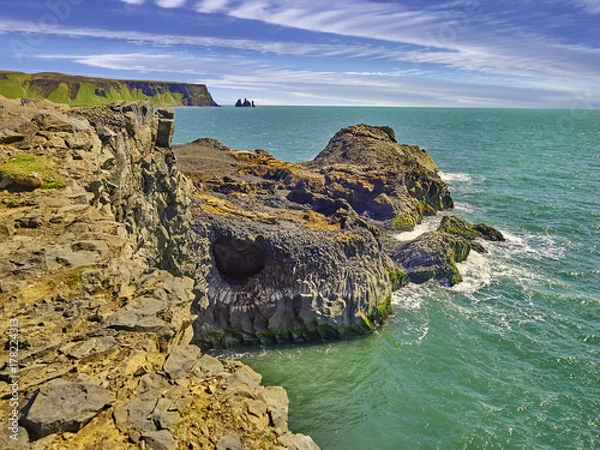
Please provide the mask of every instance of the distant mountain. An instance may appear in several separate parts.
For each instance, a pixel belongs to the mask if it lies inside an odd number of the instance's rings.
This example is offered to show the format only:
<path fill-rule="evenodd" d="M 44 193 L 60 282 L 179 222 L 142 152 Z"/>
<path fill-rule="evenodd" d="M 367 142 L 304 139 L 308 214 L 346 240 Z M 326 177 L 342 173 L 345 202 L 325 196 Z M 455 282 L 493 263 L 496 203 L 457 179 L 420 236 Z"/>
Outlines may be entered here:
<path fill-rule="evenodd" d="M 8 98 L 21 98 L 25 97 L 44 98 L 59 103 L 64 103 L 74 106 L 95 106 L 102 105 L 115 101 L 148 100 L 156 106 L 219 106 L 213 99 L 206 86 L 202 84 L 195 84 L 155 81 L 121 80 L 66 75 L 58 73 L 45 73 L 29 74 L 17 72 L 0 71 L 0 94 Z"/>

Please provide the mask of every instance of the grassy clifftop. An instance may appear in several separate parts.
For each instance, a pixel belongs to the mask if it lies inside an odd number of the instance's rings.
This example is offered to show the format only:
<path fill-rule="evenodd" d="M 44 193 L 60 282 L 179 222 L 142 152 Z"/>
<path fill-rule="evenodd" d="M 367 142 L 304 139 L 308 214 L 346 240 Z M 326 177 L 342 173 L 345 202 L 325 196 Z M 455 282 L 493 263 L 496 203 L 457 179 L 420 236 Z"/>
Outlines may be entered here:
<path fill-rule="evenodd" d="M 99 106 L 115 101 L 122 100 L 126 101 L 145 100 L 152 102 L 155 106 L 218 106 L 211 96 L 205 85 L 197 84 L 151 81 L 123 80 L 96 78 L 73 76 L 57 73 L 45 73 L 29 74 L 17 72 L 0 71 L 0 94 L 8 98 L 21 98 L 25 97 L 44 98 L 59 103 L 64 103 L 74 106 Z"/>

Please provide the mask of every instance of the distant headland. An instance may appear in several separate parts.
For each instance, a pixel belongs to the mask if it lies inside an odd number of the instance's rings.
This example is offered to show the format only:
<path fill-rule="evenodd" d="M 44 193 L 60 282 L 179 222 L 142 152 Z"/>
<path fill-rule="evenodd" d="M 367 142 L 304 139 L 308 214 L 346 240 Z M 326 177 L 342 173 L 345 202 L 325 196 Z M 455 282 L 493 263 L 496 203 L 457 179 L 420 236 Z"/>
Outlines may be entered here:
<path fill-rule="evenodd" d="M 201 107 L 208 106 L 215 107 L 219 106 L 213 99 L 206 86 L 202 84 L 196 84 L 156 81 L 128 80 L 122 80 L 86 77 L 47 72 L 43 73 L 29 74 L 18 72 L 0 71 L 0 94 L 8 98 L 22 98 L 27 97 L 45 99 L 74 106 L 100 106 L 116 101 L 129 101 L 144 100 L 149 101 L 155 106 L 190 106 Z"/>

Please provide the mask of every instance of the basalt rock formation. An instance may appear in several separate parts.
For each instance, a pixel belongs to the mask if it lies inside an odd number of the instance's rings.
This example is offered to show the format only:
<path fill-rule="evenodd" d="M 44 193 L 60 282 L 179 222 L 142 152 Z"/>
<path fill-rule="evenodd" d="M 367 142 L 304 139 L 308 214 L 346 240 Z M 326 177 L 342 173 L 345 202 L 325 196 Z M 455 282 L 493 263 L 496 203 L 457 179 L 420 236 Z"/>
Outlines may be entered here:
<path fill-rule="evenodd" d="M 235 107 L 255 107 L 254 101 L 253 100 L 251 101 L 245 98 L 243 102 L 241 99 L 238 99 L 235 104 Z"/>
<path fill-rule="evenodd" d="M 179 166 L 196 185 L 196 206 L 192 228 L 198 236 L 208 236 L 210 243 L 210 265 L 205 275 L 208 285 L 208 294 L 199 305 L 195 336 L 203 345 L 218 346 L 313 341 L 369 332 L 389 315 L 394 279 L 405 279 L 401 267 L 390 259 L 381 242 L 383 229 L 396 227 L 400 220 L 404 226 L 417 223 L 423 216 L 452 206 L 450 195 L 430 156 L 418 147 L 397 144 L 391 128 L 356 125 L 342 130 L 333 137 L 326 148 L 312 161 L 302 164 L 283 163 L 260 149 L 253 152 L 234 151 L 211 139 L 202 139 L 175 148 Z M 201 260 L 197 272 L 207 265 Z"/>
<path fill-rule="evenodd" d="M 388 127 L 374 127 L 362 124 L 342 129 L 332 138 L 325 149 L 313 160 L 304 165 L 322 175 L 318 181 L 307 180 L 297 184 L 292 190 L 289 197 L 293 201 L 309 204 L 319 210 L 324 198 L 346 201 L 357 214 L 366 218 L 386 223 L 391 227 L 399 229 L 410 229 L 426 215 L 434 214 L 438 211 L 454 207 L 446 185 L 440 178 L 437 172 L 437 167 L 428 153 L 419 147 L 398 144 L 393 130 Z"/>
<path fill-rule="evenodd" d="M 392 288 L 389 275 L 393 265 L 378 243 L 376 230 L 365 222 L 344 201 L 327 216 L 306 205 L 297 203 L 287 198 L 290 188 L 305 180 L 323 180 L 322 176 L 299 165 L 280 162 L 264 151 L 246 152 L 234 151 L 211 139 L 204 139 L 175 148 L 179 166 L 196 186 L 193 229 L 197 237 L 209 236 L 210 262 L 205 276 L 208 284 L 208 295 L 199 304 L 195 336 L 202 344 L 219 347 L 247 344 L 265 344 L 283 342 L 305 342 L 367 333 L 389 315 Z M 206 262 L 202 257 L 198 262 L 197 271 L 206 270 Z"/>
<path fill-rule="evenodd" d="M 283 388 L 261 386 L 261 376 L 239 362 L 217 360 L 190 343 L 194 337 L 194 305 L 206 296 L 206 280 L 196 270 L 200 258 L 189 255 L 190 209 L 193 187 L 174 166 L 174 156 L 170 145 L 173 128 L 173 110 L 154 110 L 149 103 L 118 103 L 91 109 L 72 108 L 42 100 L 0 100 L 0 332 L 12 342 L 0 349 L 0 416 L 6 418 L 0 434 L 0 448 L 33 449 L 198 449 L 202 448 L 277 449 L 317 448 L 311 438 L 290 432 L 287 425 L 288 398 Z M 208 262 L 209 238 L 194 233 L 194 251 L 205 247 Z"/>

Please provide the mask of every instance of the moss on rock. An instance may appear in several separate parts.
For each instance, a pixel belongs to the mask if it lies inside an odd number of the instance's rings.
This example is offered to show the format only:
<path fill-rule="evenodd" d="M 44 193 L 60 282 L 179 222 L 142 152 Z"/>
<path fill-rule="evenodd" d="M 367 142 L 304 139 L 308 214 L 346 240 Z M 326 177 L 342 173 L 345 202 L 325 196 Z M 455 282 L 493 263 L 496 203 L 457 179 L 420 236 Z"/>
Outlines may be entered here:
<path fill-rule="evenodd" d="M 50 159 L 44 156 L 26 155 L 19 155 L 10 157 L 8 161 L 0 166 L 0 175 L 3 181 L 0 187 L 6 187 L 10 185 L 14 185 L 19 187 L 23 190 L 33 190 L 38 188 L 47 189 L 56 189 L 65 187 L 66 183 L 64 179 L 58 175 L 56 164 Z"/>

